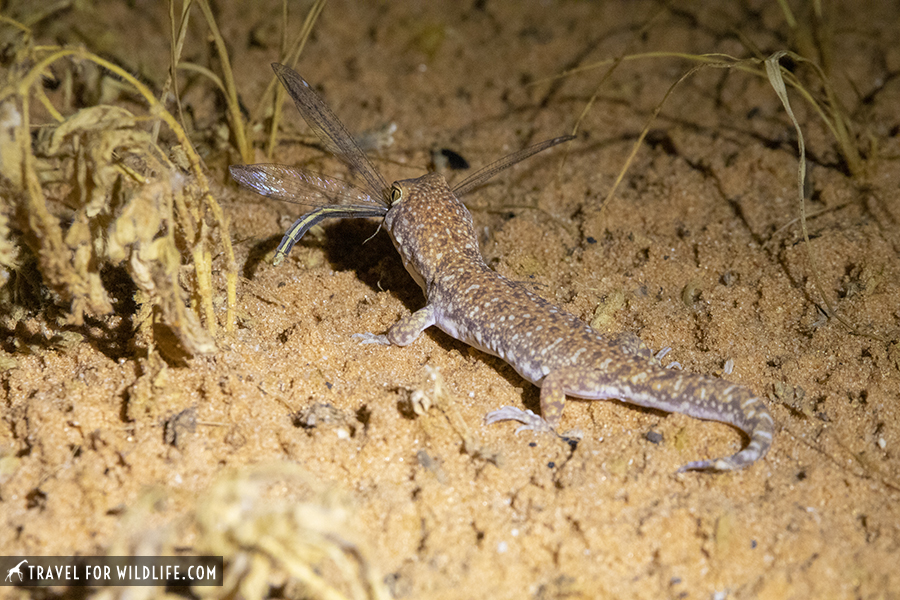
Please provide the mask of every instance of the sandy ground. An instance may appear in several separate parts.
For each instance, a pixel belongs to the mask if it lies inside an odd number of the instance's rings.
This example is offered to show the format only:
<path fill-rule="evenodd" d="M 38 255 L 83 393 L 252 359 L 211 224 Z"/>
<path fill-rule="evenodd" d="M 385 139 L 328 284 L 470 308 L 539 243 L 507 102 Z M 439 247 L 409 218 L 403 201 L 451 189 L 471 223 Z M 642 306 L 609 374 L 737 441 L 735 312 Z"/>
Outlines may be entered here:
<path fill-rule="evenodd" d="M 718 69 L 702 70 L 675 88 L 612 201 L 600 207 L 653 109 L 690 63 L 669 57 L 625 62 L 600 86 L 605 67 L 547 83 L 536 80 L 620 55 L 659 51 L 766 55 L 794 44 L 775 2 L 726 3 L 705 12 L 679 2 L 555 2 L 373 3 L 344 0 L 329 2 L 297 67 L 353 132 L 396 122 L 395 144 L 372 156 L 388 180 L 421 175 L 434 147 L 455 150 L 477 168 L 525 145 L 568 132 L 597 89 L 576 141 L 528 160 L 467 197 L 489 265 L 607 332 L 634 331 L 652 348 L 668 347 L 686 371 L 727 377 L 766 396 L 777 426 L 773 448 L 765 459 L 742 472 L 723 475 L 674 472 L 687 461 L 732 453 L 744 442 L 731 427 L 609 402 L 569 401 L 560 429 L 582 431 L 580 444 L 481 423 L 484 413 L 504 405 L 538 408 L 538 392 L 507 365 L 433 330 L 408 348 L 363 346 L 351 334 L 381 331 L 425 302 L 384 234 L 373 220 L 334 222 L 312 232 L 278 268 L 269 264 L 276 241 L 302 209 L 261 199 L 226 182 L 226 156 L 209 141 L 208 165 L 231 222 L 241 271 L 237 332 L 218 339 L 219 352 L 178 365 L 117 340 L 131 337 L 131 319 L 113 318 L 111 328 L 89 327 L 71 344 L 49 335 L 38 314 L 3 332 L 0 400 L 0 554 L 49 554 L 211 549 L 196 525 L 182 525 L 209 499 L 215 480 L 257 465 L 296 464 L 306 479 L 340 497 L 342 535 L 357 544 L 374 574 L 398 598 L 900 598 L 900 321 L 899 9 L 890 2 L 826 2 L 835 26 L 827 60 L 841 101 L 856 123 L 867 171 L 851 178 L 820 120 L 795 93 L 792 97 L 810 152 L 809 248 L 798 225 L 796 136 L 775 95 L 762 77 Z M 162 80 L 168 48 L 163 2 L 99 3 L 90 28 L 73 10 L 46 26 L 43 34 L 128 58 L 130 67 Z M 243 98 L 254 98 L 268 82 L 278 46 L 279 3 L 220 2 L 218 13 Z M 279 148 L 276 160 L 346 177 L 345 167 L 315 148 L 289 141 Z M 304 487 L 273 475 L 265 503 L 311 497 Z M 198 127 L 223 118 L 210 97 L 192 89 Z M 853 330 L 824 314 L 825 305 L 812 277 L 807 251 L 815 255 L 822 291 Z M 270 594 L 290 596 L 295 590 L 273 574 Z M 285 122 L 299 136 L 302 122 L 291 106 Z"/>

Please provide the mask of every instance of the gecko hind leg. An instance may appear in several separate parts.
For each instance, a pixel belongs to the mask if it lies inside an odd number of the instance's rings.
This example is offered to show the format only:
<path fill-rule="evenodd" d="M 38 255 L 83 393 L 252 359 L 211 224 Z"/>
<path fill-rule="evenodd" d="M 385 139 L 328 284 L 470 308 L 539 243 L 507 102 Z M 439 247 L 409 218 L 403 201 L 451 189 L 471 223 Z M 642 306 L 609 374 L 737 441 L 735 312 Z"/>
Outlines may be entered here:
<path fill-rule="evenodd" d="M 538 432 L 552 432 L 556 434 L 556 429 L 561 419 L 566 399 L 564 380 L 566 376 L 564 371 L 557 371 L 546 376 L 541 383 L 541 390 L 540 399 L 542 416 L 537 415 L 530 410 L 523 410 L 508 406 L 489 413 L 485 416 L 485 423 L 492 424 L 504 420 L 514 420 L 523 424 L 516 431 L 530 430 Z"/>

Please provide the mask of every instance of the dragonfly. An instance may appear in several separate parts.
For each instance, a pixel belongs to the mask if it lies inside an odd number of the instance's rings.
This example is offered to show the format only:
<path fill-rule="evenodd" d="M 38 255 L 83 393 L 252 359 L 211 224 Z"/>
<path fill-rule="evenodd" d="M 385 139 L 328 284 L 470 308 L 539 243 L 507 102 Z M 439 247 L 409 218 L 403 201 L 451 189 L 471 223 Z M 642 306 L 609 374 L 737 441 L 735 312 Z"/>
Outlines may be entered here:
<path fill-rule="evenodd" d="M 268 198 L 314 207 L 294 222 L 277 247 L 273 262 L 277 267 L 310 228 L 329 218 L 356 218 L 385 217 L 392 207 L 390 195 L 392 189 L 349 132 L 324 101 L 296 71 L 282 64 L 273 63 L 272 68 L 304 119 L 326 150 L 339 158 L 363 181 L 361 186 L 337 178 L 296 167 L 278 164 L 231 165 L 229 169 L 232 178 L 242 185 Z M 527 147 L 487 165 L 458 184 L 452 190 L 457 197 L 464 195 L 513 165 L 555 145 L 572 140 L 574 136 L 568 135 L 550 139 Z"/>

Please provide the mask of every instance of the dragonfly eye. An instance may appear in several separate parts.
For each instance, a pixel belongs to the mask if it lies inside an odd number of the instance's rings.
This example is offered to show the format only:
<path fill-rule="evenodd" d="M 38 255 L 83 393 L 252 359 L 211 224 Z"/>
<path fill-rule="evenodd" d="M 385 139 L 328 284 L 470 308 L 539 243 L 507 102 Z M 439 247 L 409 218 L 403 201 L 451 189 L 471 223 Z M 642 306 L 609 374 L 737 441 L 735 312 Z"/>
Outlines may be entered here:
<path fill-rule="evenodd" d="M 391 187 L 390 200 L 392 206 L 395 205 L 402 200 L 403 196 L 402 190 L 396 185 Z"/>

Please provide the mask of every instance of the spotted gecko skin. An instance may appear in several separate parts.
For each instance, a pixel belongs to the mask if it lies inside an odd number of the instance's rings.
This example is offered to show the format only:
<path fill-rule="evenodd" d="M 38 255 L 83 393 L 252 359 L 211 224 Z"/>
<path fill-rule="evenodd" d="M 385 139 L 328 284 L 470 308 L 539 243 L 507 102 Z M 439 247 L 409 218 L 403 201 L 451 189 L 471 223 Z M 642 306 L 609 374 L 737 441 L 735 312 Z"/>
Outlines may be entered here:
<path fill-rule="evenodd" d="M 508 362 L 523 378 L 540 387 L 541 417 L 509 406 L 486 415 L 487 423 L 516 419 L 532 430 L 557 429 L 567 395 L 588 400 L 615 399 L 641 406 L 727 423 L 743 431 L 750 438 L 747 447 L 730 457 L 688 463 L 681 470 L 729 471 L 744 468 L 768 453 L 773 437 L 774 422 L 762 400 L 746 387 L 721 380 L 664 368 L 648 349 L 633 333 L 611 338 L 600 335 L 581 320 L 488 268 L 480 252 L 471 216 L 439 174 L 429 174 L 419 178 L 395 182 L 391 190 L 391 207 L 383 222 L 407 269 L 426 294 L 427 306 L 397 321 L 384 335 L 360 334 L 364 342 L 405 346 L 413 343 L 426 328 L 435 325 L 453 337 Z"/>

